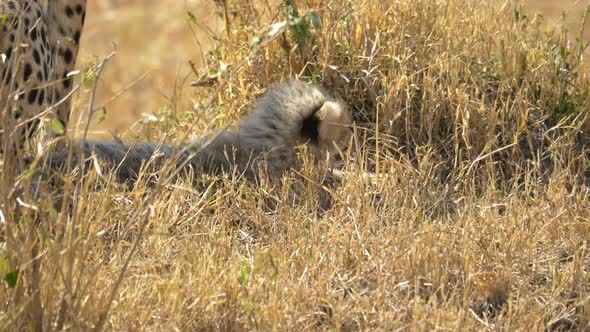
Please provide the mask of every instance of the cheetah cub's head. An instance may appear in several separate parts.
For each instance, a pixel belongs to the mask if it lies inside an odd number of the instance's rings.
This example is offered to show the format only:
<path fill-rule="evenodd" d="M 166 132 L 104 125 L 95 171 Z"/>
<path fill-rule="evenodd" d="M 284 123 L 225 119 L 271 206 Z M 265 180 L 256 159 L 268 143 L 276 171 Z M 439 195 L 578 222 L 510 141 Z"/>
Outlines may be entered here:
<path fill-rule="evenodd" d="M 351 133 L 352 118 L 348 111 L 341 103 L 334 101 L 327 101 L 310 116 L 304 120 L 302 131 L 302 135 L 310 140 L 316 148 L 316 157 L 323 159 L 340 149 L 344 148 Z"/>

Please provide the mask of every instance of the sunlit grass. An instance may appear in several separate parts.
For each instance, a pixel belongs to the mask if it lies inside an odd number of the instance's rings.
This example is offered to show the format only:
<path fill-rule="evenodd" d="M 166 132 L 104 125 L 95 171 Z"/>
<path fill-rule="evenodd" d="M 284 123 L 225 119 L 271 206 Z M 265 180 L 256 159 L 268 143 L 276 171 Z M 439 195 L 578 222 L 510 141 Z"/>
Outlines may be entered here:
<path fill-rule="evenodd" d="M 101 325 L 108 330 L 432 330 L 436 329 L 581 330 L 590 328 L 590 270 L 590 202 L 588 198 L 587 119 L 590 79 L 580 60 L 579 45 L 567 39 L 565 31 L 545 32 L 534 16 L 524 17 L 524 9 L 509 3 L 502 7 L 471 0 L 441 1 L 321 1 L 297 1 L 297 11 L 263 1 L 252 7 L 249 1 L 229 2 L 223 26 L 229 26 L 205 60 L 205 68 L 181 87 L 183 91 L 145 129 L 146 136 L 177 141 L 189 139 L 199 132 L 236 121 L 251 109 L 256 95 L 274 83 L 294 75 L 323 84 L 345 100 L 355 117 L 354 135 L 337 176 L 320 170 L 309 162 L 285 175 L 281 185 L 243 183 L 226 175 L 207 190 L 195 191 L 190 178 L 162 186 L 140 182 L 129 191 L 90 171 L 75 195 L 74 175 L 62 178 L 64 191 L 42 190 L 38 203 L 41 223 L 37 224 L 29 207 L 20 206 L 26 218 L 17 222 L 14 211 L 5 212 L 0 255 L 6 262 L 1 273 L 20 271 L 16 286 L 4 281 L 0 287 L 0 329 L 30 328 L 36 310 L 30 295 L 40 291 L 44 325 L 48 329 L 90 329 Z M 52 211 L 53 197 L 65 192 L 67 209 L 58 214 Z M 212 87 L 189 88 L 189 81 L 215 77 Z M 284 20 L 296 27 L 282 30 L 270 26 Z M 31 262 L 40 264 L 40 280 L 35 280 Z M 39 255 L 32 254 L 33 243 L 38 243 Z M 313 28 L 314 19 L 319 18 L 322 26 Z M 19 180 L 27 184 L 29 172 Z M 169 168 L 157 173 L 166 177 Z"/>

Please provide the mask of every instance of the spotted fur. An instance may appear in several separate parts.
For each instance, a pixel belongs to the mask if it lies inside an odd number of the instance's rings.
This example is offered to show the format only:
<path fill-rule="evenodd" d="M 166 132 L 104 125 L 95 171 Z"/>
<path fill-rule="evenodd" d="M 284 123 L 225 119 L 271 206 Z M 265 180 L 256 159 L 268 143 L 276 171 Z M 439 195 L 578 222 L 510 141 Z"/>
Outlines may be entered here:
<path fill-rule="evenodd" d="M 74 70 L 86 12 L 86 0 L 0 0 L 0 116 L 1 130 L 7 124 L 13 124 L 6 128 L 17 127 L 16 131 L 2 134 L 4 138 L 11 138 L 20 144 L 32 135 L 39 120 L 30 121 L 35 117 L 67 96 L 72 88 L 72 78 L 66 75 Z M 55 116 L 66 129 L 70 113 L 71 105 L 69 98 L 53 109 L 50 116 Z"/>

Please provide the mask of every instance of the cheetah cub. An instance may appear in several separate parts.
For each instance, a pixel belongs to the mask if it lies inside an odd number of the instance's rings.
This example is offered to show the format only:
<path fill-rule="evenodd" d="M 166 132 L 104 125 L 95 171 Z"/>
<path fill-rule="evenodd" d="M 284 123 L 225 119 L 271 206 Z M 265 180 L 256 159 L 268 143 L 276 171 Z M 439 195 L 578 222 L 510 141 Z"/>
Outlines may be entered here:
<path fill-rule="evenodd" d="M 350 133 L 351 117 L 342 102 L 332 97 L 323 89 L 315 85 L 310 85 L 300 80 L 290 79 L 270 89 L 260 97 L 251 115 L 242 120 L 235 129 L 215 131 L 205 136 L 199 141 L 179 146 L 169 146 L 145 142 L 133 144 L 128 144 L 112 141 L 102 141 L 74 142 L 75 151 L 84 153 L 85 158 L 94 155 L 114 168 L 119 181 L 135 181 L 142 167 L 149 160 L 157 166 L 175 157 L 178 168 L 191 169 L 197 174 L 204 172 L 210 174 L 238 171 L 250 180 L 256 179 L 260 172 L 266 172 L 270 178 L 277 178 L 297 162 L 297 147 L 308 143 L 308 149 L 317 160 L 328 158 L 330 154 L 345 142 Z M 64 169 L 67 158 L 67 150 L 50 154 L 48 160 L 52 168 Z"/>

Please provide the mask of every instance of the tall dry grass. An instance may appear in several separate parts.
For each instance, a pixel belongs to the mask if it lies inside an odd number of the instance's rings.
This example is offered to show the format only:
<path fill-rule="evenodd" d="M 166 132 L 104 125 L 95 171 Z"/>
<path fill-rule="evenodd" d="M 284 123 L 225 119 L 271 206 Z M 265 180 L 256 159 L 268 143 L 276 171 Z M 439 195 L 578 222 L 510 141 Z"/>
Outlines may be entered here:
<path fill-rule="evenodd" d="M 203 66 L 203 57 L 220 42 L 216 41 L 223 27 L 223 23 L 213 2 L 206 0 L 164 1 L 142 1 L 138 0 L 118 1 L 97 0 L 88 2 L 87 19 L 81 42 L 81 50 L 78 59 L 78 67 L 83 68 L 91 66 L 102 56 L 112 51 L 116 51 L 116 55 L 105 69 L 99 82 L 96 100 L 97 105 L 104 106 L 104 112 L 101 117 L 90 122 L 90 136 L 97 138 L 110 138 L 114 135 L 130 138 L 143 135 L 141 122 L 149 121 L 152 115 L 157 115 L 175 103 L 179 103 L 178 107 L 191 110 L 191 89 L 176 90 L 192 71 L 188 63 L 189 59 L 197 69 Z M 86 105 L 88 101 L 88 94 L 83 91 L 75 97 L 79 107 L 75 107 L 74 122 L 70 125 L 73 136 L 81 136 L 86 116 Z M 193 13 L 198 19 L 196 23 L 187 23 L 187 12 Z"/>
<path fill-rule="evenodd" d="M 538 14 L 543 16 L 544 24 L 548 27 L 555 27 L 561 24 L 563 20 L 562 21 L 564 11 L 566 15 L 565 19 L 566 27 L 571 31 L 579 31 L 582 26 L 582 18 L 588 7 L 588 3 L 580 0 L 569 0 L 557 2 L 550 0 L 526 0 L 521 2 L 530 14 Z M 590 26 L 590 22 L 585 22 L 585 26 L 586 30 Z"/>
<path fill-rule="evenodd" d="M 167 183 L 168 169 L 161 170 L 158 184 L 139 183 L 128 191 L 93 170 L 78 182 L 76 174 L 63 176 L 57 193 L 41 182 L 37 200 L 23 190 L 18 213 L 3 206 L 1 270 L 5 280 L 0 287 L 0 328 L 23 329 L 42 325 L 45 329 L 170 330 L 431 330 L 435 329 L 582 330 L 590 328 L 590 282 L 587 120 L 590 78 L 581 61 L 579 44 L 567 40 L 565 31 L 546 32 L 517 5 L 508 2 L 502 7 L 471 0 L 367 1 L 296 1 L 298 11 L 276 4 L 235 1 L 217 9 L 225 15 L 224 26 L 229 27 L 205 62 L 210 70 L 202 72 L 201 82 L 215 81 L 211 87 L 196 87 L 189 98 L 194 109 L 172 108 L 148 127 L 147 136 L 179 140 L 189 138 L 198 130 L 226 125 L 246 114 L 257 95 L 272 83 L 297 73 L 311 81 L 320 82 L 345 98 L 357 121 L 339 180 L 309 163 L 285 175 L 280 186 L 263 183 L 259 187 L 227 177 L 200 180 L 216 184 L 205 191 L 194 191 L 189 178 Z M 36 172 L 24 172 L 17 182 L 27 189 Z M 275 29 L 268 27 L 286 19 L 294 28 Z M 57 195 L 62 197 L 62 213 L 52 209 Z M 321 19 L 321 27 L 311 28 L 316 18 Z M 87 81 L 88 88 L 101 79 Z M 330 204 L 320 206 L 329 195 Z"/>

